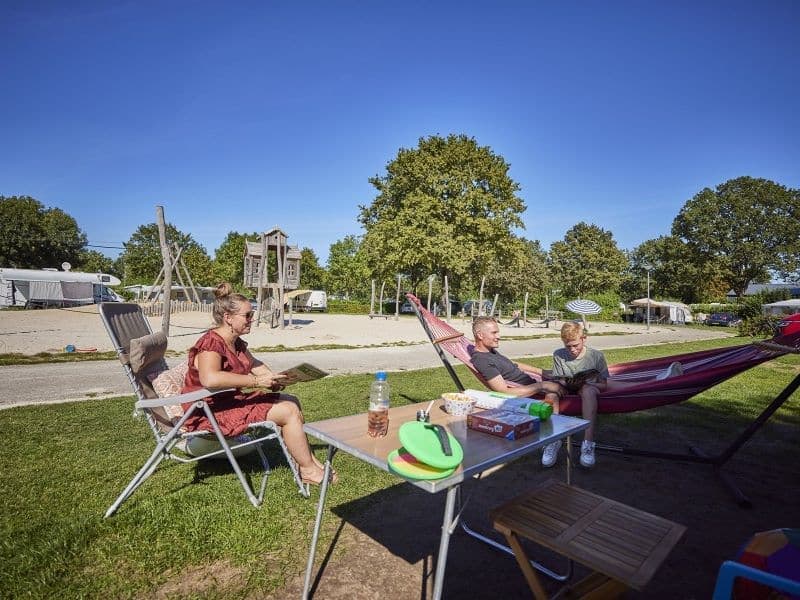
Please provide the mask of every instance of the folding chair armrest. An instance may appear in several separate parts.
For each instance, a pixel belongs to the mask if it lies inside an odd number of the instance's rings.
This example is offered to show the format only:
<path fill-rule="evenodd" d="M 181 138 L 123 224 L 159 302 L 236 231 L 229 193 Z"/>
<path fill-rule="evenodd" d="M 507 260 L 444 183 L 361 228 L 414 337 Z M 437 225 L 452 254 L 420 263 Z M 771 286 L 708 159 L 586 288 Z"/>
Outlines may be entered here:
<path fill-rule="evenodd" d="M 735 579 L 739 577 L 751 580 L 794 595 L 800 594 L 800 582 L 795 581 L 747 566 L 734 561 L 724 561 L 720 569 L 713 594 L 713 600 L 729 600 L 732 596 Z"/>
<path fill-rule="evenodd" d="M 174 405 L 197 401 L 222 392 L 232 391 L 236 388 L 223 388 L 211 390 L 204 388 L 192 392 L 163 398 L 140 400 L 136 402 L 136 408 L 149 408 Z"/>

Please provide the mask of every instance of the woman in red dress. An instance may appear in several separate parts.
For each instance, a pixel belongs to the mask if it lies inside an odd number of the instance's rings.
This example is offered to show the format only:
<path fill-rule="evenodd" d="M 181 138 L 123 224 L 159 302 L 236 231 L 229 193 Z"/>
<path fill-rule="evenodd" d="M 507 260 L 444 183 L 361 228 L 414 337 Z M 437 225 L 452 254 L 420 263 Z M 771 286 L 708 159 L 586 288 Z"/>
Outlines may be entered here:
<path fill-rule="evenodd" d="M 303 483 L 320 484 L 324 475 L 323 466 L 311 452 L 303 427 L 304 421 L 298 398 L 280 392 L 283 388 L 279 380 L 284 376 L 272 372 L 268 366 L 254 357 L 247 348 L 247 343 L 239 337 L 250 332 L 253 315 L 252 305 L 244 295 L 233 293 L 230 284 L 223 283 L 216 287 L 212 314 L 216 327 L 206 332 L 189 351 L 189 369 L 184 381 L 183 394 L 203 388 L 237 388 L 233 391 L 217 394 L 206 399 L 213 412 L 224 435 L 232 437 L 243 433 L 250 423 L 271 420 L 281 427 L 284 441 L 290 453 L 297 463 Z M 205 414 L 191 416 L 185 423 L 188 430 L 211 429 Z M 245 393 L 241 388 L 262 388 Z M 332 471 L 332 480 L 336 481 L 336 474 Z"/>

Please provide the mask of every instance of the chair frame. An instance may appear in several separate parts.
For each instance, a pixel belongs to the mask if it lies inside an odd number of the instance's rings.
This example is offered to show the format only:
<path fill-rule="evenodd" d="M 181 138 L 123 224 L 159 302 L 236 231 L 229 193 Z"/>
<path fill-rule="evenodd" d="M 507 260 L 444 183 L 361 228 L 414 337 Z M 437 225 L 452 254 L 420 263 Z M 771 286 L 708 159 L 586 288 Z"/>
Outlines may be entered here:
<path fill-rule="evenodd" d="M 135 374 L 127 357 L 131 339 L 153 333 L 150 325 L 138 304 L 109 302 L 99 304 L 99 313 L 122 364 L 125 373 L 136 395 L 135 414 L 144 414 L 156 441 L 155 449 L 123 491 L 105 513 L 106 518 L 112 515 L 155 471 L 162 460 L 168 459 L 183 463 L 192 463 L 219 456 L 224 454 L 233 469 L 248 499 L 255 508 L 262 504 L 271 468 L 262 446 L 266 442 L 276 439 L 285 457 L 301 496 L 310 497 L 309 485 L 303 483 L 296 463 L 289 453 L 282 436 L 280 426 L 269 420 L 250 424 L 248 432 L 236 438 L 226 438 L 222 432 L 207 399 L 219 393 L 229 391 L 234 388 L 209 390 L 204 388 L 193 392 L 162 398 L 149 398 L 139 379 L 142 375 Z M 257 494 L 249 483 L 234 454 L 235 449 L 253 447 L 259 455 L 263 471 L 260 488 Z M 181 446 L 192 437 L 215 438 L 222 448 L 199 456 L 191 456 Z M 190 403 L 191 407 L 170 427 L 165 427 L 155 411 L 166 407 Z M 186 420 L 197 412 L 203 412 L 212 426 L 210 430 L 182 431 Z M 119 319 L 127 319 L 127 325 L 135 330 L 138 335 L 124 336 L 117 325 Z"/>
<path fill-rule="evenodd" d="M 720 568 L 713 593 L 713 600 L 731 600 L 736 578 L 745 578 L 782 591 L 795 596 L 800 596 L 800 582 L 792 580 L 733 561 L 724 561 Z"/>

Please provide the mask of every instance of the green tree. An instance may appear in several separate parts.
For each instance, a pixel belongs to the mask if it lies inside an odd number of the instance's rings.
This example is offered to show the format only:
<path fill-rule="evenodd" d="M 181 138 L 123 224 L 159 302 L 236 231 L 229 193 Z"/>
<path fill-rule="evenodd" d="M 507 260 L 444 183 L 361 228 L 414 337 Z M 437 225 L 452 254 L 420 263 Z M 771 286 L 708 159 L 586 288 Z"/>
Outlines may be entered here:
<path fill-rule="evenodd" d="M 37 200 L 28 196 L 16 196 L 8 197 L 0 196 L 0 265 L 5 267 L 30 268 L 59 267 L 64 261 L 78 264 L 81 250 L 86 244 L 86 237 L 73 218 L 58 208 L 46 208 Z"/>
<path fill-rule="evenodd" d="M 612 233 L 592 224 L 581 222 L 567 231 L 563 240 L 552 243 L 549 255 L 549 269 L 551 277 L 555 284 L 560 286 L 563 296 L 583 296 L 591 293 L 618 292 L 622 281 L 623 273 L 627 266 L 627 256 L 617 246 Z"/>
<path fill-rule="evenodd" d="M 300 286 L 307 289 L 325 289 L 326 285 L 326 271 L 319 263 L 318 258 L 313 250 L 309 248 L 302 248 L 301 252 L 300 271 Z"/>
<path fill-rule="evenodd" d="M 697 303 L 713 301 L 723 297 L 728 290 L 725 283 L 719 261 L 711 260 L 696 260 L 696 256 L 685 242 L 674 236 L 662 236 L 655 239 L 645 241 L 630 253 L 628 269 L 622 288 L 623 297 L 629 300 L 646 296 L 647 289 L 647 267 L 650 267 L 651 298 L 676 299 L 688 303 Z"/>
<path fill-rule="evenodd" d="M 386 174 L 369 179 L 378 194 L 369 206 L 360 206 L 359 220 L 365 229 L 361 249 L 374 276 L 388 279 L 401 272 L 409 279 L 414 289 L 431 274 L 449 275 L 452 290 L 458 292 L 459 281 L 465 278 L 480 279 L 513 244 L 512 228 L 523 226 L 520 214 L 526 209 L 523 201 L 516 194 L 520 188 L 508 175 L 509 165 L 488 147 L 482 147 L 465 135 L 450 135 L 445 138 L 434 136 L 420 139 L 417 149 L 399 149 L 397 156 L 386 165 Z"/>
<path fill-rule="evenodd" d="M 350 235 L 331 244 L 327 264 L 327 290 L 329 294 L 340 294 L 352 299 L 363 300 L 369 297 L 369 287 L 370 271 L 360 250 L 361 240 L 356 236 Z"/>
<path fill-rule="evenodd" d="M 103 254 L 95 250 L 83 250 L 80 254 L 78 262 L 74 266 L 74 270 L 92 273 L 104 273 L 118 275 L 115 269 L 115 261 Z"/>
<path fill-rule="evenodd" d="M 770 272 L 789 273 L 797 269 L 800 252 L 800 191 L 787 188 L 770 180 L 740 177 L 720 184 L 714 191 L 706 187 L 685 204 L 673 222 L 672 233 L 685 241 L 697 256 L 696 261 L 718 259 L 723 269 L 725 282 L 737 295 L 742 296 L 750 283 L 770 280 Z"/>
<path fill-rule="evenodd" d="M 547 270 L 547 253 L 542 249 L 539 241 L 533 241 L 522 238 L 514 238 L 508 245 L 508 250 L 501 256 L 497 256 L 486 277 L 485 294 L 488 298 L 498 293 L 501 301 L 508 302 L 521 302 L 526 292 L 532 295 L 531 302 L 540 302 L 549 286 L 549 278 Z"/>
<path fill-rule="evenodd" d="M 153 284 L 163 265 L 157 223 L 151 223 L 146 225 L 141 225 L 123 245 L 125 249 L 121 255 L 124 266 L 124 281 L 127 285 L 136 284 Z M 211 262 L 204 248 L 193 239 L 190 234 L 184 234 L 168 222 L 165 227 L 167 241 L 169 245 L 177 244 L 182 250 L 181 257 L 195 285 L 212 285 L 213 281 Z M 178 285 L 177 277 L 173 275 L 173 284 Z M 175 252 L 173 247 L 173 258 Z"/>
<path fill-rule="evenodd" d="M 259 233 L 242 234 L 231 230 L 216 251 L 212 265 L 212 277 L 215 284 L 222 282 L 228 282 L 238 291 L 250 294 L 249 290 L 244 287 L 244 268 L 245 242 L 261 240 Z"/>

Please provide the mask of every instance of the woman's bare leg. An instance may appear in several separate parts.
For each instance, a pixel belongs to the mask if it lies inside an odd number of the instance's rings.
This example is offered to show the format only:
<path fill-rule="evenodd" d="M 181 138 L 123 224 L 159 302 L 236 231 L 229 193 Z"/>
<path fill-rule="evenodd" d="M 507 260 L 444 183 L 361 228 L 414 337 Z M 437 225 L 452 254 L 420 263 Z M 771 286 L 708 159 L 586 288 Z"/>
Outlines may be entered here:
<path fill-rule="evenodd" d="M 323 476 L 323 466 L 312 453 L 303 427 L 304 420 L 298 402 L 290 396 L 282 396 L 281 401 L 277 402 L 269 411 L 267 417 L 282 428 L 282 436 L 289 452 L 297 463 L 300 471 L 301 477 L 305 480 L 316 482 L 321 481 Z"/>

